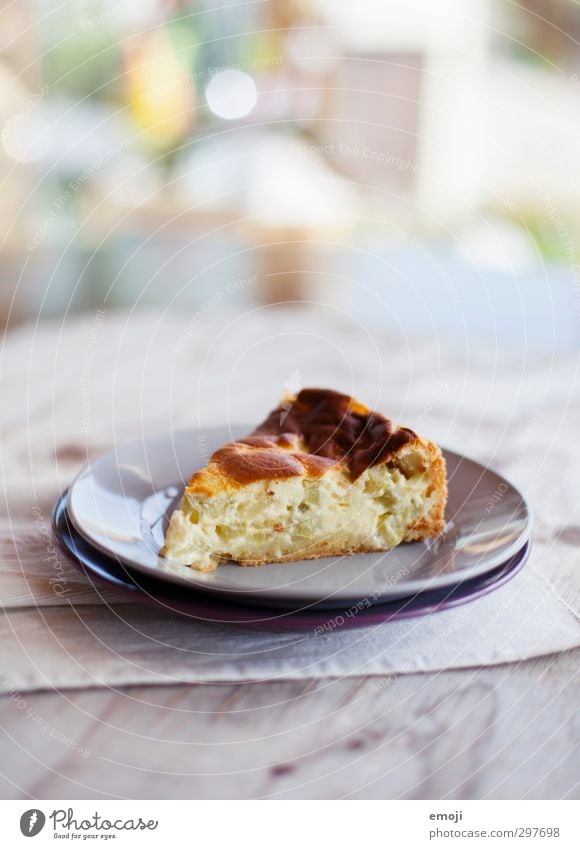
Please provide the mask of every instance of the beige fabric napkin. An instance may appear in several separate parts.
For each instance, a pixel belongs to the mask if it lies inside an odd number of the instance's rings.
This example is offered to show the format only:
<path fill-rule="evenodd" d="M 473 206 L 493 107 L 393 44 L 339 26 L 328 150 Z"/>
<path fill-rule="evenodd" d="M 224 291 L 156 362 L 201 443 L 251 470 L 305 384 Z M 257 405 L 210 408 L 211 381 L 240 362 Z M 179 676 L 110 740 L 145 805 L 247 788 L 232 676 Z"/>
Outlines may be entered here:
<path fill-rule="evenodd" d="M 211 681 L 250 681 L 283 678 L 340 677 L 362 675 L 388 675 L 515 662 L 542 654 L 558 652 L 580 645 L 580 622 L 572 607 L 568 582 L 562 580 L 562 561 L 558 558 L 561 590 L 545 576 L 545 564 L 553 556 L 546 546 L 537 545 L 530 562 L 511 582 L 490 595 L 463 607 L 422 618 L 349 631 L 286 633 L 230 628 L 171 616 L 144 605 L 123 603 L 113 594 L 100 599 L 78 579 L 73 567 L 63 567 L 61 583 L 69 591 L 67 605 L 53 604 L 8 610 L 0 621 L 3 660 L 0 689 L 20 693 L 29 689 Z"/>

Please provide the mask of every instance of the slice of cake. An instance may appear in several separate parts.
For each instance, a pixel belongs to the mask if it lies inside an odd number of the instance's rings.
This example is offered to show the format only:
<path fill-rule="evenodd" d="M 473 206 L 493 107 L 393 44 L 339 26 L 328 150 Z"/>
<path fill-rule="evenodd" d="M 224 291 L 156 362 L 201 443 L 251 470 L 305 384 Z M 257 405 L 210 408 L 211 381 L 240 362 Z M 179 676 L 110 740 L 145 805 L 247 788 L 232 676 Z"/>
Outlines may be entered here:
<path fill-rule="evenodd" d="M 225 445 L 214 453 L 207 467 L 195 473 L 186 488 L 179 508 L 172 514 L 161 555 L 201 571 L 213 571 L 220 562 L 231 560 L 247 566 L 365 552 L 388 550 L 402 542 L 435 537 L 443 531 L 447 490 L 444 458 L 438 446 L 349 397 L 331 390 L 303 389 L 296 397 L 287 397 L 249 437 Z"/>

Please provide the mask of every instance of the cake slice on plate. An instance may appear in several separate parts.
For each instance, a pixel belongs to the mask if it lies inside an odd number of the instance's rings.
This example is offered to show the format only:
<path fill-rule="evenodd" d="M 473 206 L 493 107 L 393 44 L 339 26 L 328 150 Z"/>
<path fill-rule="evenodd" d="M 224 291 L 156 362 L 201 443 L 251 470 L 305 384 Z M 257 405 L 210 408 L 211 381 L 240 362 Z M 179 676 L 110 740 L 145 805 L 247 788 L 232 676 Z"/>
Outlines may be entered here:
<path fill-rule="evenodd" d="M 250 566 L 364 552 L 388 550 L 403 542 L 435 537 L 443 531 L 447 490 L 444 458 L 438 446 L 349 397 L 331 390 L 303 389 L 297 396 L 287 397 L 249 437 L 224 445 L 215 452 L 207 466 L 193 475 L 167 529 L 162 556 L 204 572 L 213 571 L 220 562 L 233 561 Z"/>

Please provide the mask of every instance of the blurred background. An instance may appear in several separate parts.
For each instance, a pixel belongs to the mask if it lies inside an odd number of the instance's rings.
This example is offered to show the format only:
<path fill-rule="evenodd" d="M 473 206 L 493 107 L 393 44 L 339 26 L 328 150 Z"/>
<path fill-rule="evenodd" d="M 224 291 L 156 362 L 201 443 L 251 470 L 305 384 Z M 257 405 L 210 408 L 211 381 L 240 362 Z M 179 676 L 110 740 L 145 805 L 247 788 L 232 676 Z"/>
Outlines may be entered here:
<path fill-rule="evenodd" d="M 574 0 L 471 0 L 461 3 L 444 0 L 357 0 L 356 4 L 316 0 L 254 0 L 233 4 L 179 0 L 26 0 L 2 3 L 0 14 L 0 320 L 3 329 L 25 321 L 119 308 L 178 310 L 200 320 L 209 309 L 232 313 L 257 305 L 294 301 L 306 312 L 322 301 L 367 322 L 422 333 L 433 328 L 451 338 L 500 339 L 503 345 L 576 351 L 580 338 L 580 9 Z"/>

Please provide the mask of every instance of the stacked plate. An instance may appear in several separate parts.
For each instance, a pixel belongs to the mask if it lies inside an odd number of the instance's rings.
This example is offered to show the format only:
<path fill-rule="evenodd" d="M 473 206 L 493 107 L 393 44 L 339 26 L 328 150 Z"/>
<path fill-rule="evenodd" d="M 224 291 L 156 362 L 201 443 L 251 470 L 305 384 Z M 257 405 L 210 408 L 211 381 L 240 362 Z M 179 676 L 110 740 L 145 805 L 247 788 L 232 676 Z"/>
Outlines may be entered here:
<path fill-rule="evenodd" d="M 113 585 L 136 599 L 197 620 L 278 630 L 333 630 L 337 628 L 365 626 L 424 615 L 464 604 L 501 587 L 523 567 L 530 549 L 531 514 L 525 499 L 512 484 L 496 473 L 460 455 L 445 450 L 449 488 L 446 532 L 436 540 L 402 545 L 392 551 L 248 568 L 226 563 L 210 574 L 201 573 L 158 557 L 167 521 L 192 471 L 205 465 L 208 455 L 220 445 L 249 431 L 248 427 L 236 429 L 218 428 L 201 432 L 188 431 L 124 445 L 88 466 L 56 504 L 53 527 L 61 549 L 93 580 Z"/>

